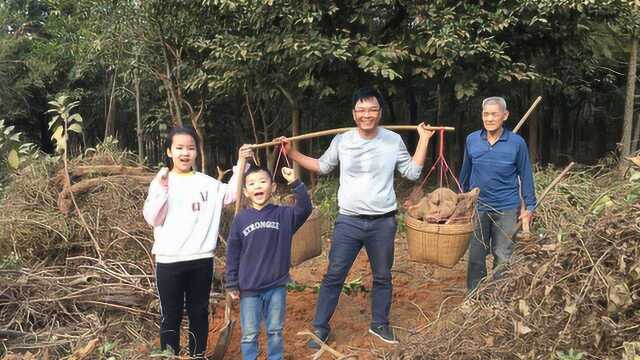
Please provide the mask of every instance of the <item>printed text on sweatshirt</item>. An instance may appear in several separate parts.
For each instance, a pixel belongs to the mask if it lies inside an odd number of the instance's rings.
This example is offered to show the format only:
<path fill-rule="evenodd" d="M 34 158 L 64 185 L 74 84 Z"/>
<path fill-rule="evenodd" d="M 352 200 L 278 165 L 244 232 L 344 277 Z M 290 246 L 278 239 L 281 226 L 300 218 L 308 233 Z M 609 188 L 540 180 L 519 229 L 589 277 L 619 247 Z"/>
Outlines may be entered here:
<path fill-rule="evenodd" d="M 226 287 L 230 289 L 239 289 L 241 296 L 251 296 L 261 291 L 286 284 L 289 280 L 289 271 L 291 255 L 291 244 L 293 235 L 304 223 L 311 213 L 312 207 L 310 198 L 303 183 L 298 180 L 291 184 L 296 201 L 293 207 L 270 204 L 259 210 L 252 208 L 245 209 L 239 213 L 233 221 L 228 239 L 227 256 Z"/>

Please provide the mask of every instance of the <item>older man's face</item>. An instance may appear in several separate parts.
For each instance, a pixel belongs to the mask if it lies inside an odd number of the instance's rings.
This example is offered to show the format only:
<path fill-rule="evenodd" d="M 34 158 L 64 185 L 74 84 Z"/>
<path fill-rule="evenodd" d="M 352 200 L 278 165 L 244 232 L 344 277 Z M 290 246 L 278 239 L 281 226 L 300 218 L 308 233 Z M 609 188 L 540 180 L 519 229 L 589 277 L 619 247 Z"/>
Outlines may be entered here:
<path fill-rule="evenodd" d="M 501 128 L 508 117 L 509 113 L 508 111 L 503 111 L 499 104 L 486 104 L 483 109 L 482 116 L 484 128 L 489 132 L 493 132 L 497 131 Z"/>
<path fill-rule="evenodd" d="M 370 98 L 362 99 L 357 102 L 352 112 L 353 116 L 355 122 L 357 127 L 361 130 L 365 131 L 369 131 L 373 130 L 378 126 L 381 116 L 382 111 L 380 106 L 375 96 Z"/>

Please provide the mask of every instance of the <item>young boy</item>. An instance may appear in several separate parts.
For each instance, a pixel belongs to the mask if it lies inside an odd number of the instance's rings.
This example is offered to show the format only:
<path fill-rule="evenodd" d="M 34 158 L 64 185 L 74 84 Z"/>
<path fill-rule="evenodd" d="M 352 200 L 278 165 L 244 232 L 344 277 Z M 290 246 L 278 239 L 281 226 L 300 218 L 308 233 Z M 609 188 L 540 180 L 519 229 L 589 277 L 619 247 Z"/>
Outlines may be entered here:
<path fill-rule="evenodd" d="M 292 169 L 283 167 L 282 175 L 293 189 L 295 203 L 294 207 L 273 205 L 269 201 L 277 185 L 271 181 L 271 173 L 265 168 L 253 166 L 246 171 L 243 192 L 250 202 L 250 207 L 240 212 L 235 218 L 231 226 L 227 250 L 226 288 L 234 299 L 240 298 L 240 319 L 242 331 L 241 348 L 244 360 L 256 359 L 258 354 L 258 337 L 261 319 L 264 319 L 268 340 L 268 360 L 282 359 L 284 350 L 283 329 L 286 306 L 286 285 L 289 281 L 289 271 L 291 256 L 291 245 L 293 235 L 309 216 L 312 209 L 311 201 L 303 183 L 296 178 Z"/>

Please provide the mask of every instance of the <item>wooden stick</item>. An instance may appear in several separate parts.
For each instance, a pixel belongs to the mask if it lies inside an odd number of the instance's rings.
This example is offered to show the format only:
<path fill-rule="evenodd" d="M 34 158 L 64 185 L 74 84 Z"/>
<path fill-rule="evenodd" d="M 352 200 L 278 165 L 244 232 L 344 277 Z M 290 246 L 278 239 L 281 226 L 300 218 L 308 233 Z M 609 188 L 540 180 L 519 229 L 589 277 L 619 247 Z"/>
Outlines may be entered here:
<path fill-rule="evenodd" d="M 575 162 L 572 162 L 566 166 L 563 170 L 544 190 L 537 202 L 535 206 L 536 209 L 549 192 L 551 190 L 557 185 L 560 181 L 570 170 L 575 164 Z"/>
<path fill-rule="evenodd" d="M 539 96 L 538 96 L 534 102 L 525 114 L 518 123 L 513 129 L 512 132 L 517 133 L 520 128 L 524 125 L 529 116 L 541 101 L 543 97 Z"/>
<path fill-rule="evenodd" d="M 304 134 L 287 138 L 288 141 L 296 141 L 341 133 L 354 129 L 354 127 L 348 127 L 344 128 L 339 128 L 326 130 Z M 380 126 L 386 129 L 393 130 L 416 130 L 418 125 L 391 125 L 387 126 Z M 251 149 L 261 148 L 278 145 L 281 143 L 278 141 L 273 141 L 259 144 L 255 144 L 249 145 Z M 439 126 L 428 126 L 427 129 L 436 131 L 437 130 L 443 129 L 446 131 L 453 131 L 456 129 L 453 127 Z"/>
<path fill-rule="evenodd" d="M 538 96 L 534 102 L 525 114 L 514 128 L 512 132 L 517 133 L 520 128 L 524 125 L 529 116 L 541 101 L 543 97 Z M 530 234 L 530 223 L 523 223 L 523 234 Z M 518 183 L 520 191 L 521 204 L 521 208 L 524 208 L 524 201 L 522 200 L 521 187 L 521 180 L 518 176 Z"/>
<path fill-rule="evenodd" d="M 567 165 L 559 175 L 544 189 L 541 195 L 537 200 L 536 204 L 534 205 L 534 211 L 540 204 L 551 190 L 562 180 L 575 164 L 575 162 L 571 162 L 571 163 Z M 516 225 L 516 232 L 513 234 L 515 235 L 523 224 L 522 220 L 520 219 Z"/>
<path fill-rule="evenodd" d="M 314 340 L 315 342 L 321 346 L 321 351 L 323 350 L 328 352 L 330 353 L 335 357 L 339 359 L 347 359 L 355 357 L 355 355 L 346 355 L 341 353 L 330 347 L 325 343 L 319 339 L 316 335 L 309 331 L 302 331 L 295 334 L 298 336 L 307 336 Z"/>

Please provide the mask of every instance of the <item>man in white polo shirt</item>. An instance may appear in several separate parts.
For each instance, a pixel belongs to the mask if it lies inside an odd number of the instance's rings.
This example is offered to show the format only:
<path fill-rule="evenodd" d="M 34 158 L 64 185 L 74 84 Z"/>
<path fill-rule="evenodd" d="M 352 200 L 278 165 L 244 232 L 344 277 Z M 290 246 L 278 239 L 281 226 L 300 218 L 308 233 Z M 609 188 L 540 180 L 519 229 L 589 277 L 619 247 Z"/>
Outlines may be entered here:
<path fill-rule="evenodd" d="M 353 108 L 352 113 L 356 128 L 336 136 L 324 154 L 318 159 L 307 156 L 291 148 L 290 144 L 282 138 L 288 156 L 307 170 L 327 175 L 340 163 L 340 184 L 338 192 L 339 213 L 336 219 L 329 257 L 329 264 L 320 288 L 313 325 L 315 335 L 326 342 L 330 332 L 329 322 L 337 306 L 342 287 L 352 265 L 360 250 L 364 246 L 368 255 L 373 276 L 372 301 L 372 319 L 369 331 L 387 343 L 397 343 L 394 332 L 389 325 L 389 314 L 392 298 L 392 277 L 391 270 L 394 259 L 394 243 L 397 224 L 396 220 L 397 202 L 393 186 L 395 169 L 407 179 L 417 180 L 422 170 L 429 141 L 434 132 L 427 129 L 425 124 L 418 125 L 419 141 L 413 157 L 409 154 L 400 135 L 378 126 L 382 115 L 383 98 L 374 88 L 361 88 L 354 92 L 352 100 Z M 307 345 L 313 349 L 321 346 L 311 339 Z"/>

